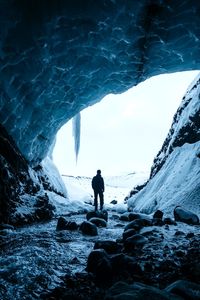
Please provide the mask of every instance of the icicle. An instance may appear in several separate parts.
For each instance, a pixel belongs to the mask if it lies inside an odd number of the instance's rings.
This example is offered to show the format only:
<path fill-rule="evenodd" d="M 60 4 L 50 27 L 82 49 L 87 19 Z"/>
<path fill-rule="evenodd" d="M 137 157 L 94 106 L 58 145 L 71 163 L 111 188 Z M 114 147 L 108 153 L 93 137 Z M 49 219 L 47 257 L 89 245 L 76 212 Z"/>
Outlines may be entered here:
<path fill-rule="evenodd" d="M 81 116 L 80 112 L 75 116 L 73 117 L 72 124 L 72 128 L 74 140 L 74 146 L 76 158 L 76 162 L 77 162 L 80 146 L 80 141 L 81 125 Z"/>

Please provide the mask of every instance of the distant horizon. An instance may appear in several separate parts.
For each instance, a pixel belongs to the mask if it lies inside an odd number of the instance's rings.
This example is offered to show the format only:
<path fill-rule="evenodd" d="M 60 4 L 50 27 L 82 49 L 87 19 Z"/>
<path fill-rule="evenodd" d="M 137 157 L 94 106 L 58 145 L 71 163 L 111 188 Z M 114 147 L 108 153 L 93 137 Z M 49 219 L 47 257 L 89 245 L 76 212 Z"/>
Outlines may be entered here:
<path fill-rule="evenodd" d="M 97 169 L 101 169 L 104 176 L 114 176 L 126 173 L 139 172 L 149 173 L 155 157 L 159 151 L 168 133 L 172 123 L 173 117 L 177 110 L 188 87 L 200 71 L 188 71 L 176 73 L 160 75 L 151 78 L 134 87 L 122 94 L 115 95 L 109 94 L 100 102 L 81 111 L 81 140 L 79 157 L 76 166 L 76 160 L 74 152 L 74 143 L 72 135 L 72 122 L 71 120 L 61 128 L 57 135 L 57 141 L 53 153 L 53 160 L 62 175 L 81 176 L 91 177 L 95 175 Z"/>

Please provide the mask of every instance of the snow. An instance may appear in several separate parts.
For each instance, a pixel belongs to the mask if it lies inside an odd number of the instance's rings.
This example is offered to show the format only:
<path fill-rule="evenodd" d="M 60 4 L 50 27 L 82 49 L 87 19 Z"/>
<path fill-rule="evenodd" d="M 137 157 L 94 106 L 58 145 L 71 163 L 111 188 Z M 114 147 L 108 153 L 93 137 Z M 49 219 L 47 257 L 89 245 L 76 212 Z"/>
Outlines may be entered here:
<path fill-rule="evenodd" d="M 127 174 L 119 176 L 110 176 L 104 178 L 105 187 L 104 200 L 105 206 L 104 204 L 105 209 L 111 209 L 116 211 L 120 213 L 127 211 L 127 205 L 123 203 L 125 198 L 132 188 L 140 183 L 144 183 L 147 178 L 147 174 L 142 172 L 140 173 L 135 173 Z M 91 185 L 92 177 L 75 176 L 71 176 L 63 175 L 62 177 L 67 189 L 68 193 L 69 201 L 68 205 L 74 205 L 80 208 L 82 203 L 82 209 L 93 209 L 93 206 L 91 206 L 93 203 L 93 191 Z M 109 203 L 113 200 L 117 200 L 118 203 L 115 205 Z"/>
<path fill-rule="evenodd" d="M 128 201 L 128 207 L 140 212 L 153 213 L 156 209 L 160 209 L 170 216 L 172 215 L 175 206 L 179 205 L 184 208 L 194 212 L 200 215 L 200 184 L 199 186 L 200 178 L 200 158 L 197 156 L 200 150 L 200 142 L 192 144 L 185 144 L 181 147 L 177 147 L 168 157 L 165 163 L 161 169 L 139 193 L 131 197 Z"/>
<path fill-rule="evenodd" d="M 49 180 L 51 184 L 56 190 L 60 192 L 66 197 L 68 197 L 67 192 L 66 186 L 64 184 L 60 174 L 57 168 L 51 159 L 52 158 L 46 157 L 42 162 L 41 164 L 43 168 L 44 171 L 48 177 Z"/>

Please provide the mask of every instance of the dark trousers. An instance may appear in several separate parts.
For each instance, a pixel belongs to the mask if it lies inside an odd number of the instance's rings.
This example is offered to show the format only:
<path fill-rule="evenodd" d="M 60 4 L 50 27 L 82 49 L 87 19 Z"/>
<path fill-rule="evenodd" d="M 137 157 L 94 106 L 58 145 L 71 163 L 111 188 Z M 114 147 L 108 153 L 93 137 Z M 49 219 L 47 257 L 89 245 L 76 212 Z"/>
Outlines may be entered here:
<path fill-rule="evenodd" d="M 100 203 L 100 210 L 104 209 L 103 208 L 104 201 L 103 192 L 101 191 L 94 191 L 94 202 L 95 210 L 98 210 L 98 197 L 99 195 Z"/>

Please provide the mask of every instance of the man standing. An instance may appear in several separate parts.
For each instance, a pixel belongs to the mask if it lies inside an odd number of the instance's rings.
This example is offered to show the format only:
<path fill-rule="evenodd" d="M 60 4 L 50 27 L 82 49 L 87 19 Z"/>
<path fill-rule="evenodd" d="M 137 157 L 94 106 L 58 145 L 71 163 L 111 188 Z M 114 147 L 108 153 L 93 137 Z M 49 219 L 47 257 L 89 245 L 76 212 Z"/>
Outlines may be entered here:
<path fill-rule="evenodd" d="M 94 191 L 94 201 L 95 211 L 97 211 L 98 207 L 98 196 L 99 194 L 100 202 L 100 210 L 104 209 L 103 208 L 104 200 L 103 194 L 104 190 L 104 181 L 101 175 L 101 170 L 97 170 L 97 175 L 93 177 L 92 182 L 92 187 Z"/>

